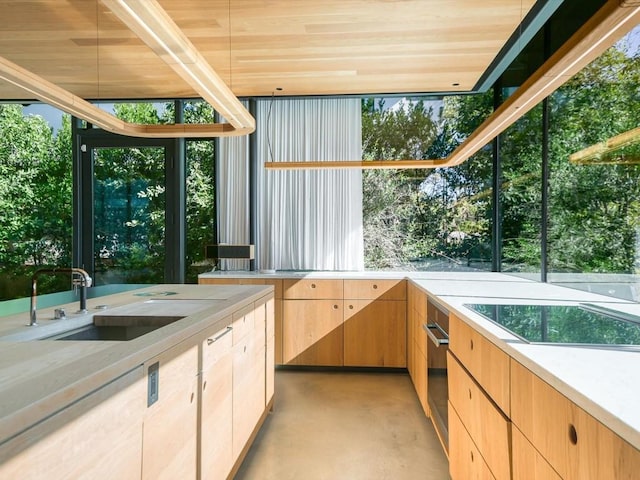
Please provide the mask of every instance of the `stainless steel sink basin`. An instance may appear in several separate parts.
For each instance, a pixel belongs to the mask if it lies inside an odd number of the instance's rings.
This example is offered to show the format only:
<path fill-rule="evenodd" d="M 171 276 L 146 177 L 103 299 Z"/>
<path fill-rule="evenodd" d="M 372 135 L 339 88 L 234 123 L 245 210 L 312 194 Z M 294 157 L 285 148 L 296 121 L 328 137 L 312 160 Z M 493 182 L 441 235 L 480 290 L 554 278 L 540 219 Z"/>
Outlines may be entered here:
<path fill-rule="evenodd" d="M 143 316 L 139 317 L 131 316 L 126 317 L 109 315 L 95 315 L 92 324 L 87 325 L 52 336 L 41 339 L 44 340 L 97 341 L 126 341 L 134 339 L 181 319 L 182 317 L 171 316 L 165 317 L 149 317 Z"/>

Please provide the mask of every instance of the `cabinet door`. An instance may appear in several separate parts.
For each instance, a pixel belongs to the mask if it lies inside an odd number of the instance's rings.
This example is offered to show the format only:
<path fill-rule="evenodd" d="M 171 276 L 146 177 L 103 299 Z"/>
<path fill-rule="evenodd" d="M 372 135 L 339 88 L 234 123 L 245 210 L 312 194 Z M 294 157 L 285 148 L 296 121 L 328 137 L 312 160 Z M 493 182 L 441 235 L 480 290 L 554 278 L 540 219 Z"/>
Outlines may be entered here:
<path fill-rule="evenodd" d="M 264 333 L 259 339 L 254 335 L 247 335 L 237 344 L 233 348 L 233 440 L 232 444 L 234 461 L 241 455 L 262 415 L 265 408 L 265 356 Z"/>
<path fill-rule="evenodd" d="M 145 363 L 145 373 L 152 376 L 157 364 L 157 378 L 149 381 L 149 385 L 153 385 L 157 392 L 157 400 L 148 407 L 145 413 L 143 431 L 143 459 L 142 478 L 150 480 L 185 478 L 195 478 L 196 474 L 197 423 L 198 365 L 199 345 L 179 345 Z"/>
<path fill-rule="evenodd" d="M 637 478 L 640 467 L 640 452 L 570 400 L 519 363 L 513 360 L 511 364 L 512 378 L 512 421 L 562 478 L 586 480 L 605 479 L 628 479 Z"/>
<path fill-rule="evenodd" d="M 202 342 L 201 410 L 201 434 L 200 463 L 201 479 L 206 480 L 222 480 L 226 479 L 233 466 L 232 447 L 232 367 L 233 363 L 231 327 L 227 327 L 214 333 Z"/>
<path fill-rule="evenodd" d="M 453 409 L 459 418 L 489 468 L 497 480 L 509 480 L 511 476 L 510 454 L 511 436 L 511 426 L 509 421 L 487 396 L 474 380 L 464 369 L 451 353 L 448 353 L 449 412 L 449 418 L 451 418 Z"/>
<path fill-rule="evenodd" d="M 462 422 L 450 405 L 449 424 L 449 464 L 451 480 L 496 480 L 491 472 L 465 428 Z"/>
<path fill-rule="evenodd" d="M 546 461 L 542 456 L 525 437 L 515 425 L 512 429 L 513 474 L 513 478 L 521 480 L 561 480 L 561 478 Z"/>
<path fill-rule="evenodd" d="M 344 364 L 348 366 L 387 367 L 406 367 L 406 301 L 395 301 L 345 300 L 344 343 Z"/>
<path fill-rule="evenodd" d="M 82 479 L 90 480 L 111 478 L 127 480 L 140 478 L 142 451 L 142 417 L 145 405 L 144 400 L 146 384 L 143 378 L 143 370 L 141 366 L 25 431 L 0 447 L 0 479 L 36 480 L 49 479 L 53 480 Z"/>
<path fill-rule="evenodd" d="M 285 364 L 319 366 L 343 366 L 343 300 L 283 300 L 283 360 Z"/>

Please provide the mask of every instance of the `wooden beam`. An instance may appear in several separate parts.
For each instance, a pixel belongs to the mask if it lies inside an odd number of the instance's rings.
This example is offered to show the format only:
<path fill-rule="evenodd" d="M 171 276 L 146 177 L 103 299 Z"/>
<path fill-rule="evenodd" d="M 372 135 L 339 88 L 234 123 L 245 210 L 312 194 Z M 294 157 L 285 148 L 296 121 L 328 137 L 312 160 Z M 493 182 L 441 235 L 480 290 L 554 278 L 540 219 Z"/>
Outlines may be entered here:
<path fill-rule="evenodd" d="M 156 0 L 100 0 L 105 5 L 190 86 L 238 131 L 248 134 L 255 130 L 255 120 L 198 50 Z"/>
<path fill-rule="evenodd" d="M 640 4 L 621 5 L 618 0 L 610 0 L 587 22 L 547 61 L 463 142 L 447 158 L 439 160 L 428 160 L 411 167 L 396 166 L 399 168 L 433 168 L 455 166 L 461 164 L 477 152 L 557 89 L 583 68 L 599 56 L 623 36 L 640 23 Z M 327 161 L 310 168 L 358 168 L 351 165 L 355 162 Z M 286 169 L 295 168 L 286 165 L 293 162 L 268 162 L 264 167 L 272 169 Z M 376 168 L 375 161 L 363 162 L 362 168 Z M 307 162 L 294 162 L 303 166 Z M 394 168 L 389 166 L 383 166 L 379 168 Z"/>

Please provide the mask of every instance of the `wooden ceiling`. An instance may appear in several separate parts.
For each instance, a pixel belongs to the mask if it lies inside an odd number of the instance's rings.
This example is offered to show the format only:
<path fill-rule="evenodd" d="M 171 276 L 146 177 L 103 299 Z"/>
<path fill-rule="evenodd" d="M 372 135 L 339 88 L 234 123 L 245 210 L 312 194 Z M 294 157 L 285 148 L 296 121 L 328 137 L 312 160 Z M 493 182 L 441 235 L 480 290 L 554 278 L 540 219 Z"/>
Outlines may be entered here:
<path fill-rule="evenodd" d="M 471 90 L 534 4 L 533 0 L 201 0 L 158 0 L 161 5 L 237 96 L 270 96 L 278 86 L 282 95 L 323 95 L 346 94 L 433 93 Z M 97 99 L 190 98 L 198 95 L 185 82 L 98 0 L 0 0 L 0 55 L 82 98 Z M 29 100 L 24 91 L 0 81 L 0 100 Z"/>

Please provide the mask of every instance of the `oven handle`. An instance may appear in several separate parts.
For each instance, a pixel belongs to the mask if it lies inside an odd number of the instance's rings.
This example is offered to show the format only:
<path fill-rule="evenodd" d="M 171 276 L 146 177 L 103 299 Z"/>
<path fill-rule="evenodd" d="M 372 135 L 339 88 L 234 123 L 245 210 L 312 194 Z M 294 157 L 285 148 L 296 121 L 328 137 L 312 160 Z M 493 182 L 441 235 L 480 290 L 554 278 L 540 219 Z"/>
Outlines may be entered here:
<path fill-rule="evenodd" d="M 449 345 L 449 335 L 438 323 L 434 322 L 429 324 L 423 324 L 423 327 L 426 332 L 428 336 L 435 345 L 437 347 L 444 345 Z M 440 332 L 445 338 L 439 338 L 435 336 L 432 330 L 436 330 Z"/>

